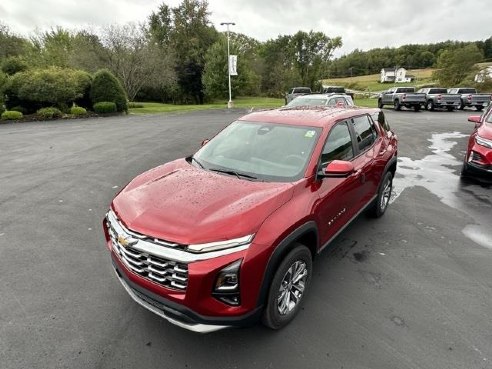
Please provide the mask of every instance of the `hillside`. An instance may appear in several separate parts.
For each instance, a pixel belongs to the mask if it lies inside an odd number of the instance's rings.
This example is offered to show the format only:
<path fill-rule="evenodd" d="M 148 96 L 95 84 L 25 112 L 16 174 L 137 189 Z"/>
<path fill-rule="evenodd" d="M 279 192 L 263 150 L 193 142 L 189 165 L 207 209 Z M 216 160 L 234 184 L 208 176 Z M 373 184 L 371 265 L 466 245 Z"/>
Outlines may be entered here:
<path fill-rule="evenodd" d="M 414 75 L 416 77 L 414 81 L 410 83 L 380 83 L 380 74 L 376 74 L 352 77 L 326 79 L 322 80 L 323 85 L 338 85 L 358 91 L 376 92 L 384 90 L 394 86 L 398 86 L 402 87 L 407 86 L 419 86 L 435 83 L 432 79 L 432 74 L 435 69 L 431 68 L 426 69 L 420 69 L 408 70 L 408 74 Z"/>

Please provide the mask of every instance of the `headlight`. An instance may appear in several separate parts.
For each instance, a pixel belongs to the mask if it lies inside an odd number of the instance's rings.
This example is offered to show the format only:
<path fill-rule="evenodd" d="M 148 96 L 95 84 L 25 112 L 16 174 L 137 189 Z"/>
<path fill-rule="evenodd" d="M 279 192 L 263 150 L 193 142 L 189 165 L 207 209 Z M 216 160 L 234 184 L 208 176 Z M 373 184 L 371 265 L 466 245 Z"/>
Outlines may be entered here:
<path fill-rule="evenodd" d="M 492 141 L 481 137 L 477 135 L 475 138 L 477 144 L 485 147 L 490 148 L 492 149 Z"/>
<path fill-rule="evenodd" d="M 222 250 L 225 249 L 233 248 L 241 246 L 249 246 L 254 236 L 254 234 L 248 235 L 243 237 L 222 241 L 213 242 L 201 244 L 194 244 L 188 245 L 187 250 L 194 253 L 202 253 Z"/>

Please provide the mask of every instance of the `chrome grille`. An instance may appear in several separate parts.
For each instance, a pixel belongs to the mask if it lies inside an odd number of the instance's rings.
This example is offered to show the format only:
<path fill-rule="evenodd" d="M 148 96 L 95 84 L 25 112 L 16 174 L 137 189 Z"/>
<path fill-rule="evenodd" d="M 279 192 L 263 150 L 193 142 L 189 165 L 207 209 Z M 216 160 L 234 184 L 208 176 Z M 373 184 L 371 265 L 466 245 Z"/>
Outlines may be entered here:
<path fill-rule="evenodd" d="M 112 244 L 113 249 L 125 266 L 137 274 L 168 288 L 180 290 L 186 290 L 188 279 L 188 268 L 187 264 L 165 259 L 149 253 L 141 251 L 132 246 L 136 245 L 139 241 L 130 234 L 122 231 L 118 234 L 108 218 L 106 223 Z M 118 240 L 121 236 L 127 245 L 124 245 Z M 118 229 L 122 228 L 120 223 Z"/>

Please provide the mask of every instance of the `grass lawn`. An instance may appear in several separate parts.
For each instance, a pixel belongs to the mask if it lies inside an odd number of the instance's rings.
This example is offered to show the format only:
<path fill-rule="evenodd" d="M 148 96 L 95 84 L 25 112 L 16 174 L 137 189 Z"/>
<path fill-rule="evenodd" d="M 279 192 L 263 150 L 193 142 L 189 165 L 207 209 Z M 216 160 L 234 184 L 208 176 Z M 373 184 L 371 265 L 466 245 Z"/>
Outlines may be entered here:
<path fill-rule="evenodd" d="M 356 98 L 355 97 L 354 102 L 356 106 L 364 107 L 368 107 L 373 108 L 377 107 L 377 99 L 373 98 Z"/>
<path fill-rule="evenodd" d="M 150 102 L 143 102 L 144 108 L 130 108 L 129 111 L 133 114 L 150 114 L 169 113 L 214 109 L 222 109 L 227 108 L 227 100 L 217 100 L 210 104 L 196 105 L 182 105 L 166 104 Z M 239 97 L 233 100 L 235 108 L 275 108 L 284 105 L 284 100 L 276 98 L 256 97 Z"/>

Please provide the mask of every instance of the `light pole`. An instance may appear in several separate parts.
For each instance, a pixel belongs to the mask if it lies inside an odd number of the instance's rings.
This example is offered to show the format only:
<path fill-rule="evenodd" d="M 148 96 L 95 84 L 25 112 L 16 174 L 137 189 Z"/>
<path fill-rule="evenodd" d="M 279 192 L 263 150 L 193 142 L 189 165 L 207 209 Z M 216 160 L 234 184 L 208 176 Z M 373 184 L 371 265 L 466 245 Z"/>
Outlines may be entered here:
<path fill-rule="evenodd" d="M 226 25 L 227 27 L 227 49 L 228 69 L 228 82 L 229 96 L 228 107 L 229 109 L 233 107 L 232 97 L 231 92 L 231 84 L 230 63 L 230 52 L 229 31 L 229 26 L 233 26 L 236 24 L 232 22 L 223 22 L 222 21 L 221 26 Z"/>

